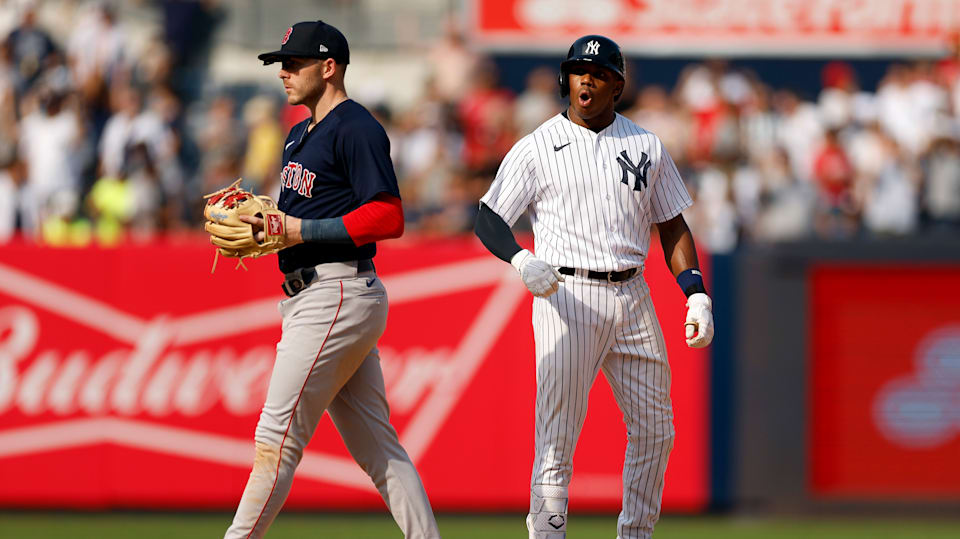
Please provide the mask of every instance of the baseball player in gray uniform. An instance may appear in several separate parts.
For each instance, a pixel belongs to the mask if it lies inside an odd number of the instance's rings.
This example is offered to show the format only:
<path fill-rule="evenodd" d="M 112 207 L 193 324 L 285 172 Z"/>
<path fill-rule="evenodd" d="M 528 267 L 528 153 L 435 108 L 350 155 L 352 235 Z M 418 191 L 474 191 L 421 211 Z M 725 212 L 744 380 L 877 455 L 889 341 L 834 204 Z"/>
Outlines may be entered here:
<path fill-rule="evenodd" d="M 307 106 L 312 116 L 293 127 L 284 145 L 279 208 L 285 215 L 269 224 L 284 234 L 284 248 L 277 255 L 287 298 L 280 303 L 282 334 L 266 398 L 255 432 L 255 461 L 233 521 L 225 536 L 229 539 L 262 537 L 280 510 L 292 484 L 294 472 L 323 414 L 327 411 L 352 456 L 372 480 L 406 538 L 440 538 L 432 509 L 418 474 L 391 424 L 376 344 L 386 325 L 388 305 L 386 291 L 375 272 L 376 241 L 402 235 L 403 213 L 385 131 L 366 109 L 347 97 L 343 76 L 349 60 L 348 44 L 341 31 L 321 21 L 307 21 L 290 27 L 282 38 L 280 50 L 259 55 L 264 64 L 281 62 L 279 74 L 290 104 Z M 262 218 L 243 216 L 257 231 L 259 242 L 264 238 Z"/>
<path fill-rule="evenodd" d="M 562 96 L 569 96 L 569 107 L 520 140 L 505 157 L 488 192 L 482 197 L 475 232 L 492 254 L 512 264 L 534 297 L 533 314 L 537 381 L 535 451 L 527 525 L 530 539 L 565 538 L 568 497 L 574 451 L 586 414 L 589 392 L 599 371 L 603 371 L 626 423 L 628 439 L 623 469 L 623 501 L 618 523 L 619 539 L 650 538 L 660 512 L 663 479 L 674 436 L 669 367 L 664 340 L 643 274 L 652 226 L 655 222 L 667 264 L 687 297 L 686 342 L 691 347 L 707 347 L 713 336 L 712 306 L 700 273 L 693 239 L 681 213 L 692 203 L 669 153 L 657 136 L 613 111 L 625 84 L 624 60 L 618 45 L 606 37 L 590 34 L 575 41 L 561 65 L 559 81 Z M 519 247 L 509 227 L 528 209 L 533 226 L 535 254 Z"/>

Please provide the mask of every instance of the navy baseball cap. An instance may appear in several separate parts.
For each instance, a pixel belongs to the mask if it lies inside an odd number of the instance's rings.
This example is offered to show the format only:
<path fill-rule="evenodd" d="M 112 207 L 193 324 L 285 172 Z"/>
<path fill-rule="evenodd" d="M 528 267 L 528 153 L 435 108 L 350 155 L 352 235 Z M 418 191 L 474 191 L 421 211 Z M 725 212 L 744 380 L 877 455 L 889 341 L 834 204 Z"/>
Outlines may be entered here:
<path fill-rule="evenodd" d="M 331 58 L 340 64 L 349 64 L 349 50 L 346 38 L 337 28 L 322 21 L 307 21 L 297 23 L 287 29 L 283 37 L 280 50 L 261 54 L 257 56 L 266 65 L 291 57 L 322 58 Z"/>

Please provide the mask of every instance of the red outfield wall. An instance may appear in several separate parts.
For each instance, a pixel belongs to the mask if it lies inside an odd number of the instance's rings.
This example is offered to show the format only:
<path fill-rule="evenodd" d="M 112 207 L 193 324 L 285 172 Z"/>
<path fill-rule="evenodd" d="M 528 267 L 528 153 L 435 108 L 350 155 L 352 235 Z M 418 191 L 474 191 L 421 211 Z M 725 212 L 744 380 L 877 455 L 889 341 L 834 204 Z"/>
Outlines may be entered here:
<path fill-rule="evenodd" d="M 821 265 L 812 272 L 810 321 L 812 330 L 810 466 L 811 491 L 817 498 L 841 500 L 892 500 L 905 499 L 960 500 L 960 313 L 960 267 L 954 265 L 928 266 L 867 263 L 863 264 Z"/>
<path fill-rule="evenodd" d="M 234 271 L 230 260 L 221 259 L 215 275 L 209 273 L 213 252 L 205 242 L 112 249 L 45 249 L 17 243 L 0 249 L 0 507 L 94 507 L 231 508 L 239 500 L 253 457 L 252 435 L 279 339 L 279 274 L 273 257 L 247 262 L 250 271 Z M 391 298 L 390 320 L 380 346 L 393 424 L 420 470 L 434 506 L 440 510 L 526 510 L 533 448 L 534 368 L 530 297 L 510 266 L 492 257 L 473 238 L 436 241 L 405 240 L 383 244 L 376 261 Z M 676 443 L 666 474 L 665 511 L 702 511 L 709 498 L 708 353 L 683 344 L 684 299 L 655 248 L 647 274 L 665 333 L 674 376 Z M 574 510 L 618 510 L 625 431 L 608 386 L 600 379 L 591 396 L 590 410 L 576 456 L 570 503 Z M 350 458 L 327 417 L 307 449 L 287 504 L 288 508 L 379 509 L 383 506 L 371 483 Z"/>

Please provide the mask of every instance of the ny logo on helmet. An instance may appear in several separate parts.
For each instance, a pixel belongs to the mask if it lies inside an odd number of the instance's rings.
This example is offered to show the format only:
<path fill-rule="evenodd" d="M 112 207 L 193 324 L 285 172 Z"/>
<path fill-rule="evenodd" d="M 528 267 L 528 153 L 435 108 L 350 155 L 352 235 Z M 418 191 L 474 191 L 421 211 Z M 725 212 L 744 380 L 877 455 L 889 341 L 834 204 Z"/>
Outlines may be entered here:
<path fill-rule="evenodd" d="M 584 54 L 591 55 L 599 55 L 599 49 L 600 43 L 595 40 L 591 40 L 586 44 Z"/>

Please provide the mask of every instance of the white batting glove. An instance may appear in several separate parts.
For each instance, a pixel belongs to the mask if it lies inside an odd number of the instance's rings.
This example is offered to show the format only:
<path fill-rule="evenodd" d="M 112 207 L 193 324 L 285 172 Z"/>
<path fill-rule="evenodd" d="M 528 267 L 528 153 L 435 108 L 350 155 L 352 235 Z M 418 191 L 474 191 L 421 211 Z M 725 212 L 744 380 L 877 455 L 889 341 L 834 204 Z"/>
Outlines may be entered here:
<path fill-rule="evenodd" d="M 711 343 L 714 333 L 711 298 L 706 293 L 696 293 L 689 296 L 686 304 L 688 308 L 685 325 L 685 336 L 687 345 L 694 348 L 702 348 L 707 346 Z"/>
<path fill-rule="evenodd" d="M 511 264 L 516 268 L 529 291 L 540 298 L 550 296 L 558 290 L 560 282 L 564 280 L 563 276 L 554 267 L 539 259 L 528 250 L 524 249 L 514 255 L 511 259 Z"/>

